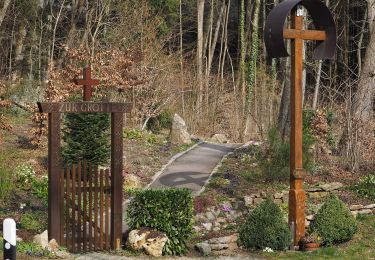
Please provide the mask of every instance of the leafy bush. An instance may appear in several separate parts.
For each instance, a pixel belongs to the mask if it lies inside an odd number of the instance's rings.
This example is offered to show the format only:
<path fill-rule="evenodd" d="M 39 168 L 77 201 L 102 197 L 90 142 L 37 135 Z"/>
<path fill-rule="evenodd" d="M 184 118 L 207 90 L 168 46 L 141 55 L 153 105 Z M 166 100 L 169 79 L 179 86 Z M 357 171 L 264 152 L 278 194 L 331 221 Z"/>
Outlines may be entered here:
<path fill-rule="evenodd" d="M 124 133 L 124 138 L 131 139 L 129 140 L 134 140 L 141 139 L 143 136 L 142 130 L 135 128 L 136 129 L 125 130 Z"/>
<path fill-rule="evenodd" d="M 36 173 L 32 166 L 26 164 L 22 164 L 22 165 L 17 166 L 15 170 L 15 174 L 17 178 L 17 180 L 23 187 L 24 188 L 29 188 L 33 181 L 34 181 Z"/>
<path fill-rule="evenodd" d="M 151 132 L 157 133 L 162 129 L 170 129 L 172 125 L 173 115 L 171 111 L 169 110 L 163 110 L 158 116 L 150 118 L 147 125 L 148 130 L 153 131 Z"/>
<path fill-rule="evenodd" d="M 325 244 L 330 245 L 334 243 L 344 242 L 350 240 L 357 231 L 357 224 L 355 219 L 352 215 L 348 207 L 340 200 L 334 195 L 330 195 L 326 200 L 323 206 L 319 210 L 316 215 L 314 220 L 311 225 L 311 232 L 315 232 L 321 236 Z"/>
<path fill-rule="evenodd" d="M 25 213 L 21 216 L 20 223 L 20 227 L 29 231 L 33 231 L 34 232 L 39 233 L 43 231 L 47 228 L 47 217 L 46 212 L 33 212 L 31 213 Z"/>
<path fill-rule="evenodd" d="M 0 205 L 5 205 L 10 197 L 12 190 L 13 192 L 14 183 L 12 177 L 12 172 L 6 167 L 5 166 L 1 160 L 0 162 Z"/>
<path fill-rule="evenodd" d="M 180 255 L 184 253 L 188 250 L 187 243 L 191 237 L 193 232 L 192 227 L 193 203 L 191 191 L 184 189 L 148 189 L 150 190 L 135 191 L 135 195 L 128 207 L 128 222 L 131 229 L 146 227 L 158 230 L 158 231 L 165 232 L 169 239 L 163 250 L 163 254 L 174 255 Z"/>
<path fill-rule="evenodd" d="M 251 212 L 244 224 L 240 227 L 239 234 L 240 243 L 246 248 L 250 249 L 254 248 L 259 249 L 263 249 L 267 247 L 277 250 L 284 250 L 290 245 L 291 239 L 290 231 L 287 223 L 284 219 L 283 214 L 278 206 L 269 198 L 268 198 Z"/>
<path fill-rule="evenodd" d="M 363 197 L 367 198 L 373 201 L 375 201 L 375 174 L 371 174 L 367 176 L 366 176 L 360 180 L 362 181 L 357 185 L 350 187 L 349 189 L 357 193 Z"/>
<path fill-rule="evenodd" d="M 32 181 L 32 185 L 31 190 L 32 194 L 41 199 L 42 199 L 44 204 L 47 205 L 48 193 L 48 177 L 46 176 L 44 176 L 40 179 L 36 179 Z"/>

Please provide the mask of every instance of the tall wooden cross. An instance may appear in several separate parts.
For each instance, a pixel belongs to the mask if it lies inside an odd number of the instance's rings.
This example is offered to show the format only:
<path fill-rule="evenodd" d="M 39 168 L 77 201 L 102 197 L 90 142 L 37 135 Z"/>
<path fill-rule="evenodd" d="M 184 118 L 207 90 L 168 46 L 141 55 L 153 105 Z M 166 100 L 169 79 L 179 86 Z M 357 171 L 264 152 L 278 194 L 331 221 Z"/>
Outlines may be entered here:
<path fill-rule="evenodd" d="M 284 45 L 284 39 L 291 39 L 291 113 L 290 159 L 290 181 L 289 204 L 289 222 L 294 240 L 294 244 L 296 247 L 305 234 L 305 203 L 306 197 L 303 187 L 303 180 L 305 173 L 303 169 L 302 151 L 303 121 L 302 91 L 303 55 L 303 40 L 312 40 L 319 41 L 313 57 L 316 59 L 328 59 L 333 58 L 336 44 L 336 32 L 333 18 L 328 9 L 323 3 L 318 0 L 285 0 L 273 9 L 268 16 L 264 33 L 264 36 L 268 54 L 272 57 L 284 57 L 289 55 Z M 303 5 L 309 11 L 313 19 L 315 26 L 318 30 L 304 30 Z M 284 28 L 285 20 L 291 11 L 291 28 Z"/>
<path fill-rule="evenodd" d="M 86 101 L 90 101 L 92 96 L 92 86 L 95 86 L 99 84 L 99 80 L 93 79 L 91 77 L 91 69 L 90 67 L 86 67 L 84 68 L 83 69 L 83 79 L 76 79 L 75 82 L 78 85 L 83 85 L 83 100 Z"/>

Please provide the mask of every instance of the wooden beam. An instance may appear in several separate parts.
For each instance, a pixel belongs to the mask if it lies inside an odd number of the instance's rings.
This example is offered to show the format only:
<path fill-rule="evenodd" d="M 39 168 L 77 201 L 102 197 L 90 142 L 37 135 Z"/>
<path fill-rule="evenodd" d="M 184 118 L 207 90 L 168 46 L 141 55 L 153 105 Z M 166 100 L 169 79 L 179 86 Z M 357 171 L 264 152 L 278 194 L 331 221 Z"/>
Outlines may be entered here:
<path fill-rule="evenodd" d="M 131 111 L 132 105 L 131 103 L 114 103 L 110 102 L 106 103 L 94 102 L 62 102 L 60 103 L 37 103 L 39 108 L 39 112 L 44 113 L 127 113 Z"/>
<path fill-rule="evenodd" d="M 322 41 L 326 40 L 326 33 L 325 31 L 313 30 L 306 30 L 288 29 L 284 29 L 283 33 L 283 37 L 287 39 L 294 39 L 311 40 L 315 40 Z"/>

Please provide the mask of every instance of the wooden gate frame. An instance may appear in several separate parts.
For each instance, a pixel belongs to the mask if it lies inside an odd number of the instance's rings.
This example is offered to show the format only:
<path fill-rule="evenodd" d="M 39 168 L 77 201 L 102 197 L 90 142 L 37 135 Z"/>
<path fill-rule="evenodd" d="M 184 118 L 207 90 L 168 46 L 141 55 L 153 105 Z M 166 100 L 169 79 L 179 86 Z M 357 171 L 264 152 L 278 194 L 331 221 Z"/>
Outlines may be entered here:
<path fill-rule="evenodd" d="M 62 167 L 61 151 L 61 146 L 60 142 L 61 138 L 61 113 L 111 113 L 111 239 L 111 248 L 116 250 L 120 248 L 121 244 L 122 230 L 122 189 L 123 179 L 122 175 L 123 165 L 123 114 L 131 111 L 131 104 L 106 102 L 105 103 L 95 102 L 72 102 L 50 103 L 43 103 L 37 102 L 40 113 L 48 113 L 48 240 L 54 239 L 61 245 L 61 227 L 62 225 L 60 216 L 63 214 L 60 207 L 61 197 L 60 176 Z"/>

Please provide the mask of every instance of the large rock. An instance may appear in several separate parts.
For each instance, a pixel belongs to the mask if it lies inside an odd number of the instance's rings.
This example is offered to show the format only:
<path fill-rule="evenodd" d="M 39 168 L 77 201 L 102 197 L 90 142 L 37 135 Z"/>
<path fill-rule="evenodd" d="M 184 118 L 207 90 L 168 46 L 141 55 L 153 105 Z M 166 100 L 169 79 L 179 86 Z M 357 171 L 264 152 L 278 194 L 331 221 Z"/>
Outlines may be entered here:
<path fill-rule="evenodd" d="M 202 255 L 207 256 L 211 254 L 211 249 L 210 245 L 206 242 L 202 242 L 204 243 L 197 243 L 195 246 L 196 248 Z"/>
<path fill-rule="evenodd" d="M 211 142 L 216 143 L 228 143 L 229 141 L 225 135 L 223 134 L 214 134 L 210 139 Z"/>
<path fill-rule="evenodd" d="M 153 230 L 146 228 L 142 228 L 138 230 L 132 230 L 129 234 L 128 239 L 126 245 L 130 248 L 136 251 L 143 250 L 148 254 L 155 257 L 161 257 L 164 246 L 168 240 L 168 237 L 164 233 Z"/>
<path fill-rule="evenodd" d="M 188 133 L 186 124 L 184 120 L 177 114 L 175 114 L 173 118 L 172 125 L 172 127 L 170 135 L 171 143 L 176 144 L 190 144 L 191 142 L 191 138 L 189 133 Z"/>
<path fill-rule="evenodd" d="M 48 235 L 48 231 L 46 230 L 42 233 L 34 236 L 33 241 L 35 243 L 41 246 L 43 249 L 48 247 L 49 246 Z"/>

